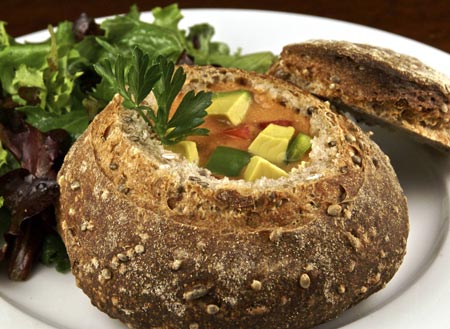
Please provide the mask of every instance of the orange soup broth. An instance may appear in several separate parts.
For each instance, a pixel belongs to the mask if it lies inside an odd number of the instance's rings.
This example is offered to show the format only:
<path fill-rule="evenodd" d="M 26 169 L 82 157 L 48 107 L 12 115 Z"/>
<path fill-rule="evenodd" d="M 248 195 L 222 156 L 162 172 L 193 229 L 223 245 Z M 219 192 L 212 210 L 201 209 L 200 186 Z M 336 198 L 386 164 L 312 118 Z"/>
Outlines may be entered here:
<path fill-rule="evenodd" d="M 210 156 L 217 146 L 224 146 L 247 151 L 250 144 L 256 137 L 267 125 L 271 123 L 294 127 L 296 136 L 299 132 L 309 135 L 310 130 L 309 119 L 302 115 L 297 114 L 294 110 L 286 107 L 272 99 L 265 93 L 251 89 L 245 89 L 251 92 L 252 96 L 252 102 L 242 123 L 236 126 L 232 125 L 227 119 L 219 116 L 209 115 L 205 116 L 205 122 L 200 127 L 210 130 L 208 136 L 190 136 L 186 139 L 196 142 L 199 155 L 199 166 L 205 166 Z M 233 88 L 233 86 L 222 84 L 217 84 L 211 88 L 211 91 L 224 91 L 243 90 L 243 88 Z M 306 160 L 308 156 L 304 156 L 300 161 L 279 166 L 280 168 L 288 172 L 300 162 Z M 183 95 L 179 95 L 173 104 L 172 111 L 177 108 Z"/>

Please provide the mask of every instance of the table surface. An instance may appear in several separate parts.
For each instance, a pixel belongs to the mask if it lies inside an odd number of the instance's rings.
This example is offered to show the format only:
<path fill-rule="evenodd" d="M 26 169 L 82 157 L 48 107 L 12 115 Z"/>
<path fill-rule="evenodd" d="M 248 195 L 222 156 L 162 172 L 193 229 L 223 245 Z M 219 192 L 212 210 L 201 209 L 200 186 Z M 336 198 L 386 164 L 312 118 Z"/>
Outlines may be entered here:
<path fill-rule="evenodd" d="M 361 24 L 377 28 L 411 38 L 450 53 L 450 0 L 395 0 L 358 1 L 342 0 L 337 1 L 321 0 L 261 0 L 252 2 L 241 0 L 217 0 L 208 2 L 199 0 L 183 1 L 178 1 L 180 8 L 198 8 L 202 7 L 215 8 L 241 8 L 285 11 L 327 17 Z M 0 20 L 7 21 L 7 32 L 14 36 L 18 36 L 38 30 L 46 28 L 48 24 L 54 24 L 63 20 L 74 20 L 83 12 L 93 17 L 117 14 L 127 12 L 131 4 L 137 4 L 140 10 L 144 11 L 156 6 L 164 6 L 175 1 L 105 0 L 77 0 L 73 1 L 59 0 L 0 0 Z"/>

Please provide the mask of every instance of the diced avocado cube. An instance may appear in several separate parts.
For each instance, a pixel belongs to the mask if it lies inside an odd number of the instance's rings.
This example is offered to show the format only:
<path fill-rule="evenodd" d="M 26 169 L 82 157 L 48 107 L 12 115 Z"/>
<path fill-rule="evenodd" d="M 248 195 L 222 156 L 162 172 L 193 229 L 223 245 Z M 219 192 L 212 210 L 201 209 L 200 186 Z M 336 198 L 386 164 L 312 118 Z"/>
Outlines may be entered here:
<path fill-rule="evenodd" d="M 242 169 L 249 163 L 251 156 L 248 152 L 237 149 L 222 146 L 218 146 L 211 155 L 205 167 L 213 173 L 230 177 L 235 177 L 240 176 Z"/>
<path fill-rule="evenodd" d="M 183 156 L 189 161 L 193 163 L 198 164 L 199 160 L 199 156 L 197 148 L 196 143 L 192 141 L 181 141 L 179 143 L 165 147 L 169 150 L 175 153 L 179 154 Z"/>
<path fill-rule="evenodd" d="M 252 96 L 250 92 L 246 90 L 235 90 L 237 91 L 222 92 L 218 92 L 214 93 L 212 99 L 212 103 L 206 110 L 209 115 L 215 115 L 224 117 L 228 120 L 235 126 L 239 125 L 243 121 L 252 101 Z"/>
<path fill-rule="evenodd" d="M 248 149 L 252 154 L 260 156 L 275 164 L 282 164 L 286 158 L 286 153 L 289 143 L 295 132 L 295 128 L 291 127 L 282 126 L 274 124 L 269 124 L 265 129 L 261 131 L 255 139 L 250 145 Z"/>
<path fill-rule="evenodd" d="M 301 158 L 311 147 L 311 139 L 308 135 L 301 133 L 299 133 L 290 144 L 287 151 L 286 157 L 286 161 L 289 162 L 295 162 L 301 159 Z"/>
<path fill-rule="evenodd" d="M 253 156 L 250 161 L 243 175 L 244 180 L 249 181 L 254 181 L 259 178 L 264 177 L 276 179 L 288 175 L 285 171 L 263 158 L 259 156 Z"/>

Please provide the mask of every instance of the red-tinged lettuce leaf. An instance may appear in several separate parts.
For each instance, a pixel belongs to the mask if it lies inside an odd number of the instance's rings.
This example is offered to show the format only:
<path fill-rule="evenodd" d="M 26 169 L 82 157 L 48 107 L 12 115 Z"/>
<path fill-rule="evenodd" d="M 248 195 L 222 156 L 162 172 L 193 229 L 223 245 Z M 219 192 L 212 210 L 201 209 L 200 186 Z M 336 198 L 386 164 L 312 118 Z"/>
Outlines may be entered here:
<path fill-rule="evenodd" d="M 5 237 L 10 226 L 10 215 L 8 211 L 5 207 L 2 207 L 3 201 L 0 201 L 0 261 L 2 261 L 3 260 L 6 253 L 7 247 L 8 245 Z M 3 200 L 1 196 L 0 200 Z"/>
<path fill-rule="evenodd" d="M 57 129 L 44 133 L 24 121 L 24 114 L 14 110 L 1 109 L 0 114 L 0 139 L 4 148 L 20 162 L 21 168 L 10 171 L 0 177 L 0 195 L 3 201 L 2 214 L 6 207 L 8 213 L 0 218 L 0 260 L 6 257 L 8 264 L 8 274 L 11 280 L 24 280 L 28 277 L 34 263 L 38 259 L 45 234 L 55 224 L 53 206 L 59 194 L 59 187 L 55 180 L 64 156 L 70 145 L 70 136 L 65 130 Z"/>
<path fill-rule="evenodd" d="M 9 279 L 17 281 L 23 281 L 28 278 L 32 268 L 38 259 L 45 234 L 45 227 L 42 220 L 31 220 L 24 223 L 21 234 L 17 236 L 8 236 L 8 262 L 8 275 Z M 45 212 L 38 215 L 40 218 Z"/>
<path fill-rule="evenodd" d="M 11 153 L 20 163 L 21 167 L 26 169 L 35 176 L 55 178 L 64 156 L 70 145 L 70 137 L 68 133 L 61 129 L 57 129 L 44 133 L 25 122 L 24 117 L 20 112 L 12 110 L 2 110 L 0 117 L 0 139 L 4 148 L 8 149 Z"/>
<path fill-rule="evenodd" d="M 79 41 L 83 40 L 86 36 L 93 35 L 104 35 L 104 32 L 92 17 L 88 16 L 86 13 L 82 13 L 79 17 L 74 23 L 72 29 L 73 34 L 75 38 L 75 40 Z"/>
<path fill-rule="evenodd" d="M 21 168 L 12 171 L 0 177 L 0 194 L 4 199 L 4 205 L 10 210 L 11 216 L 11 221 L 7 234 L 18 235 L 21 233 L 21 226 L 24 221 L 39 214 L 54 203 L 59 195 L 59 186 L 55 180 L 47 178 L 39 178 L 31 174 L 25 169 Z"/>

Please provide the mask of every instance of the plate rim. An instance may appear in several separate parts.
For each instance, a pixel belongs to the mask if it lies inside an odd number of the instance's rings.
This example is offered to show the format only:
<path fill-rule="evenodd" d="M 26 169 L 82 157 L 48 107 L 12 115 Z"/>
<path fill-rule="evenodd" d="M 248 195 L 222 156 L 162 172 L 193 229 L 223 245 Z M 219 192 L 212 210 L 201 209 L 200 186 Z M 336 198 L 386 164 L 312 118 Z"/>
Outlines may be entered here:
<path fill-rule="evenodd" d="M 447 60 L 450 65 L 450 54 L 444 51 L 416 40 L 390 32 L 356 23 L 330 18 L 312 15 L 282 11 L 259 9 L 210 8 L 180 8 L 183 15 L 182 23 L 192 13 L 216 12 L 245 13 L 271 15 L 286 15 L 294 18 L 306 18 L 330 22 L 334 24 L 344 24 L 358 28 L 367 29 L 371 30 L 375 33 L 380 33 L 388 37 L 399 38 L 407 42 L 432 52 L 438 53 L 442 56 L 447 56 Z M 430 268 L 423 272 L 416 281 L 401 294 L 414 295 L 404 297 L 416 298 L 414 290 L 408 293 L 415 285 L 417 290 L 423 289 L 419 286 L 425 278 L 432 279 L 438 277 L 442 277 L 436 267 L 445 261 L 445 257 L 450 260 L 450 242 L 448 236 L 449 216 L 448 201 L 448 197 L 446 201 L 446 219 L 447 232 L 441 234 L 445 235 L 442 240 L 439 253 L 430 264 Z M 2 313 L 6 314 L 9 308 L 12 313 L 20 313 L 25 321 L 22 328 L 27 328 L 31 327 L 39 329 L 58 329 L 60 328 L 54 327 L 32 315 L 23 312 L 0 295 L 0 321 L 2 321 Z M 353 326 L 367 325 L 368 318 L 372 317 L 382 311 L 383 307 L 369 314 L 369 316 L 358 319 L 339 328 L 357 328 Z M 447 193 L 447 197 L 450 195 L 450 169 L 443 172 L 442 182 L 444 185 Z M 15 39 L 23 41 L 39 34 L 46 34 L 45 30 L 33 32 Z M 403 308 L 398 304 L 400 299 L 398 295 L 397 297 L 387 303 L 401 309 Z M 435 325 L 450 324 L 450 319 L 440 321 L 440 319 L 433 319 Z M 148 11 L 144 11 L 141 17 L 145 17 L 152 14 Z M 381 328 L 385 322 L 381 321 L 375 326 Z M 446 287 L 446 291 L 450 291 L 450 281 Z M 99 20 L 115 16 L 100 17 Z M 16 328 L 18 328 L 16 323 L 10 322 Z M 450 161 L 445 161 L 450 166 Z M 450 294 L 447 302 L 450 302 Z M 396 325 L 389 322 L 391 326 Z M 216 24 L 209 22 L 214 26 Z M 372 323 L 369 323 L 373 329 Z M 207 21 L 212 19 L 204 19 Z M 442 168 L 436 170 L 443 170 Z M 227 40 L 222 41 L 227 42 Z"/>

